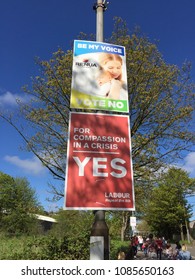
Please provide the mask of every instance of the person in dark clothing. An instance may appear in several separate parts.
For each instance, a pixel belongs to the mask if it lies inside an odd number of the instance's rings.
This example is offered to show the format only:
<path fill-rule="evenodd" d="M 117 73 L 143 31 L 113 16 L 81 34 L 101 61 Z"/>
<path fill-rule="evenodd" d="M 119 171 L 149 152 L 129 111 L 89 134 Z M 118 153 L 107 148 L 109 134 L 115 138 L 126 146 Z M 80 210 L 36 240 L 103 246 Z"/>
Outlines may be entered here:
<path fill-rule="evenodd" d="M 181 246 L 180 242 L 178 241 L 176 241 L 175 244 L 176 244 L 175 249 L 174 255 L 174 259 L 178 259 L 179 257 L 179 253 L 182 247 Z"/>
<path fill-rule="evenodd" d="M 155 240 L 156 244 L 156 247 L 157 259 L 161 260 L 162 259 L 162 255 L 163 243 L 162 239 L 159 237 Z"/>
<path fill-rule="evenodd" d="M 134 258 L 136 258 L 137 252 L 138 242 L 138 238 L 136 235 L 132 237 L 131 242 L 131 246 L 134 253 Z"/>

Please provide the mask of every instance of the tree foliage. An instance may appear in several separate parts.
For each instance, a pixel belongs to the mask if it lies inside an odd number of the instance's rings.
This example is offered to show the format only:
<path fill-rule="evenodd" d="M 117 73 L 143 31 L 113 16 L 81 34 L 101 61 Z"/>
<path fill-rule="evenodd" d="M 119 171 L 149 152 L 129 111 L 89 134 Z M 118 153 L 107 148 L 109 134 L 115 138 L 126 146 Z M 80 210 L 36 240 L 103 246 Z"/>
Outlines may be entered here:
<path fill-rule="evenodd" d="M 35 230 L 37 225 L 36 220 L 33 214 L 38 213 L 40 208 L 39 204 L 36 197 L 35 192 L 30 186 L 28 181 L 24 178 L 13 178 L 10 176 L 1 172 L 0 173 L 0 230 L 8 234 L 14 234 L 29 233 Z"/>
<path fill-rule="evenodd" d="M 58 222 L 52 227 L 51 234 L 56 237 L 62 238 L 63 237 L 73 237 L 76 239 L 83 234 L 86 235 L 86 232 L 90 232 L 91 227 L 93 219 L 93 215 L 91 212 L 87 211 L 77 211 L 75 210 L 65 211 L 61 209 L 56 213 L 55 218 Z"/>
<path fill-rule="evenodd" d="M 195 188 L 195 180 L 190 178 L 187 172 L 183 170 L 172 167 L 164 174 L 159 179 L 159 183 L 154 187 L 149 201 L 146 210 L 145 214 L 145 218 L 148 223 L 155 233 L 163 235 L 168 238 L 172 237 L 172 234 L 181 232 L 181 226 L 187 224 L 184 222 L 188 222 L 191 215 L 192 206 L 188 202 L 187 197 L 194 194 Z"/>

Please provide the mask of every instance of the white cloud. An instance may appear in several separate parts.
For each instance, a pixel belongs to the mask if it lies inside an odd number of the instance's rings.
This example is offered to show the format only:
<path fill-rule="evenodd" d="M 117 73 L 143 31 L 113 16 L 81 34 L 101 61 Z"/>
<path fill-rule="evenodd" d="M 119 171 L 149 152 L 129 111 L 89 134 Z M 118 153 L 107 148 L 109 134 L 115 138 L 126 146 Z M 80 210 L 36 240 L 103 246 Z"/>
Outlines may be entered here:
<path fill-rule="evenodd" d="M 21 95 L 21 96 L 17 94 L 14 94 L 8 91 L 4 93 L 5 94 L 0 95 L 0 105 L 4 105 L 15 106 L 17 105 L 17 100 L 19 100 L 23 102 L 26 102 L 27 101 L 27 97 Z"/>
<path fill-rule="evenodd" d="M 29 174 L 39 175 L 44 173 L 46 170 L 46 169 L 42 164 L 38 158 L 34 156 L 33 158 L 29 159 L 21 159 L 17 156 L 8 156 L 8 155 L 4 157 L 5 160 L 10 163 L 20 168 L 25 172 Z"/>
<path fill-rule="evenodd" d="M 166 173 L 169 169 L 173 167 L 182 169 L 188 172 L 190 177 L 193 178 L 195 178 L 195 152 L 190 152 L 192 153 L 187 154 L 187 156 L 179 163 L 172 164 L 162 168 L 157 172 L 157 175 L 161 173 Z"/>
<path fill-rule="evenodd" d="M 184 165 L 181 167 L 184 169 L 189 173 L 191 177 L 195 177 L 195 152 L 192 152 L 188 154 L 184 159 Z"/>

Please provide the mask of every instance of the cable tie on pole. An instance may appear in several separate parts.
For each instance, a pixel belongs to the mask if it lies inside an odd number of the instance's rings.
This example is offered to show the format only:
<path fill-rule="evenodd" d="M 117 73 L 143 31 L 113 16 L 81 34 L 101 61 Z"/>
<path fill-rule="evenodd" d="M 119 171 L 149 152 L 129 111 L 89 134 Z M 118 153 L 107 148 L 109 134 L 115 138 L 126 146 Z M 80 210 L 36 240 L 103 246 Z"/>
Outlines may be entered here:
<path fill-rule="evenodd" d="M 103 10 L 103 11 L 107 10 L 107 5 L 110 3 L 105 1 L 102 3 L 95 3 L 93 6 L 93 10 L 97 11 L 97 10 L 100 6 Z"/>

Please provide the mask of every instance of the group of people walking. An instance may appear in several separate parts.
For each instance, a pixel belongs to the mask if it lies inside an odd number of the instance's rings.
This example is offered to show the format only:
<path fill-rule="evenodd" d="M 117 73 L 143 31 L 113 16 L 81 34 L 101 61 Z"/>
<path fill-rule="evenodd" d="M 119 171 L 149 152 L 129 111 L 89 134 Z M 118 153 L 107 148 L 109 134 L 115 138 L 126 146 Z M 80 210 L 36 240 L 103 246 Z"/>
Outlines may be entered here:
<path fill-rule="evenodd" d="M 185 244 L 180 244 L 180 242 L 176 242 L 174 247 L 169 241 L 168 241 L 163 237 L 158 236 L 154 238 L 153 234 L 149 234 L 148 237 L 136 236 L 137 235 L 132 236 L 130 241 L 130 245 L 133 251 L 134 259 L 135 257 L 136 259 L 138 250 L 143 252 L 144 256 L 150 258 L 156 258 L 160 260 L 161 260 L 163 255 L 163 259 L 178 260 L 188 260 L 192 259 L 191 255 L 187 248 Z"/>

